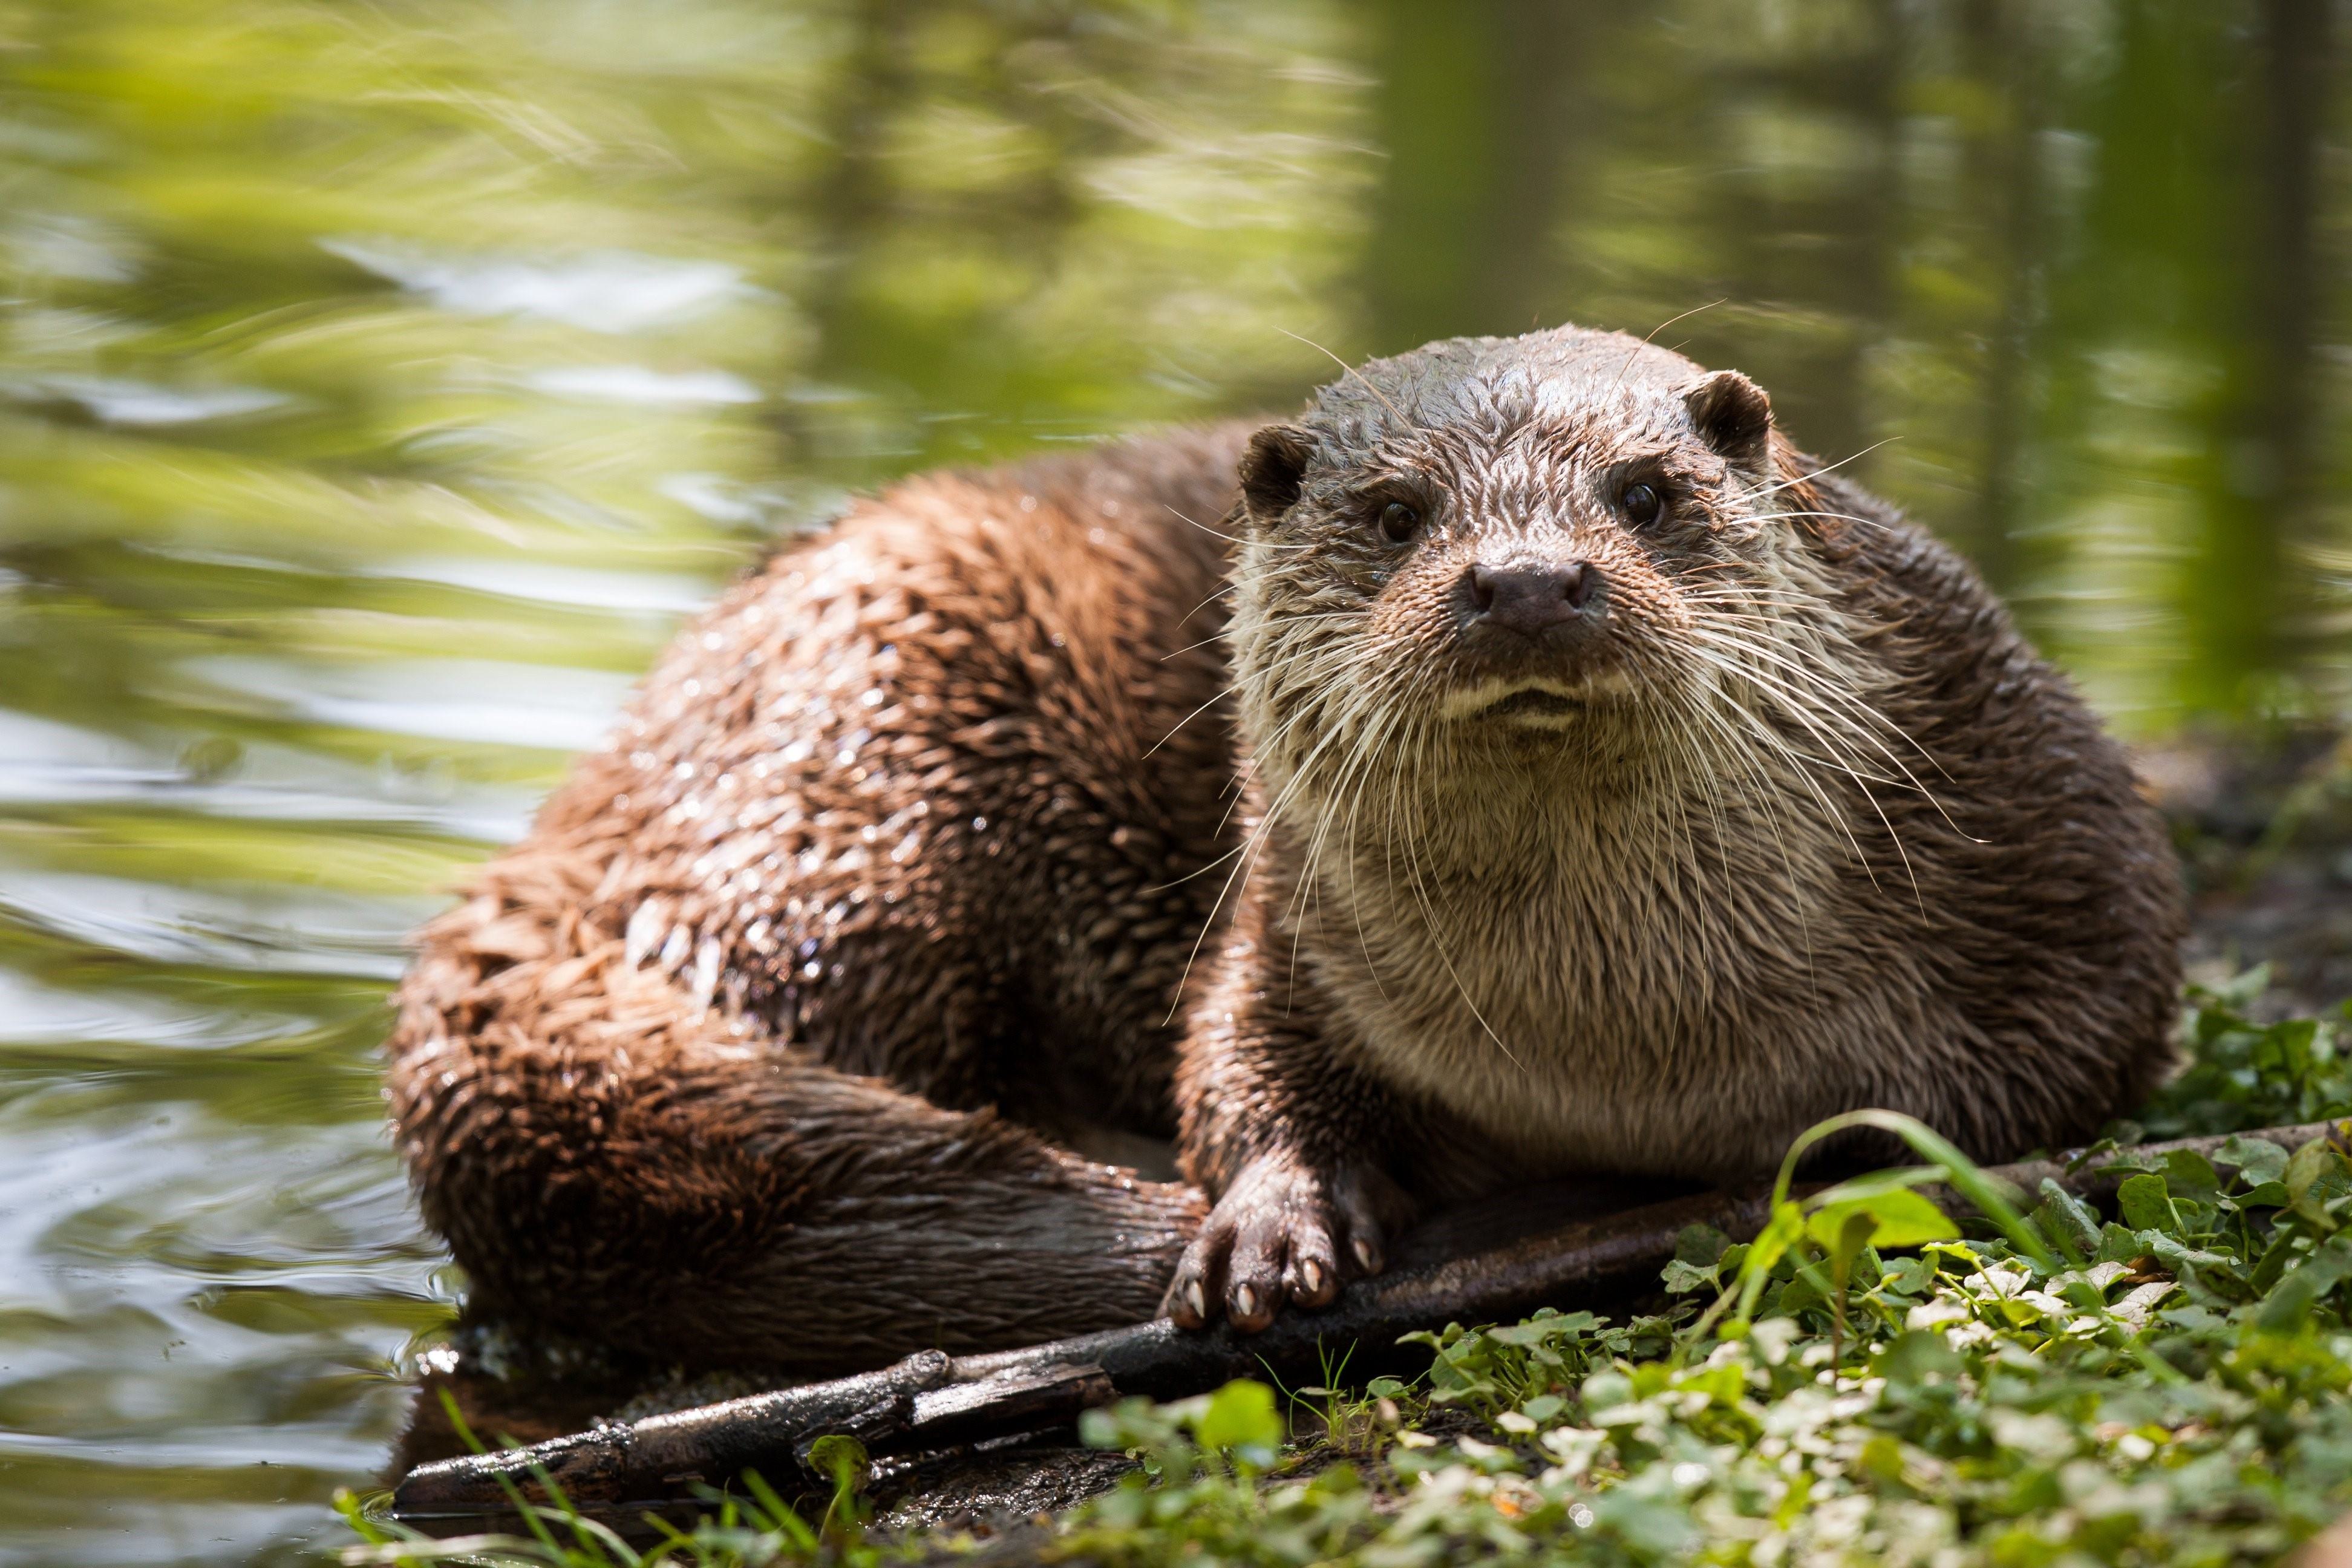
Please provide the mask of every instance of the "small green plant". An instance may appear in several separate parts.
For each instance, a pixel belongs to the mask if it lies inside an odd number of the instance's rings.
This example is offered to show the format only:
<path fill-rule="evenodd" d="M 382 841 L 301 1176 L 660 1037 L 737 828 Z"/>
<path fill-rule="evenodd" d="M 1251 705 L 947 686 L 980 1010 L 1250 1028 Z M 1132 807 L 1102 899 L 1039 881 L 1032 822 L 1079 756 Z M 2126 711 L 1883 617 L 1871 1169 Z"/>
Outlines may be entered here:
<path fill-rule="evenodd" d="M 1618 1359 L 1636 1359 L 1661 1353 L 1672 1343 L 1674 1321 L 1689 1313 L 1639 1318 L 1620 1328 L 1587 1310 L 1566 1314 L 1546 1308 L 1523 1322 L 1470 1331 L 1454 1323 L 1442 1331 L 1408 1334 L 1402 1342 L 1425 1344 L 1433 1353 L 1429 1383 L 1433 1404 L 1463 1406 L 1502 1422 L 1514 1411 L 1526 1410 L 1538 1419 L 1559 1407 L 1592 1368 Z"/>
<path fill-rule="evenodd" d="M 1392 1377 L 1373 1378 L 1360 1391 L 1351 1391 L 1346 1370 L 1356 1348 L 1351 1342 L 1335 1357 L 1328 1347 L 1318 1345 L 1319 1378 L 1316 1384 L 1289 1388 L 1269 1365 L 1268 1379 L 1287 1407 L 1293 1443 L 1307 1445 L 1339 1455 L 1360 1457 L 1372 1453 L 1381 1429 L 1399 1426 L 1403 1417 L 1399 1401 L 1409 1396 L 1409 1385 Z M 1302 1433 L 1301 1423 L 1313 1424 Z"/>
<path fill-rule="evenodd" d="M 2352 1116 L 2352 1055 L 2344 1048 L 2347 1023 L 2352 1023 L 2352 1001 L 2338 1006 L 2330 1016 L 2256 1023 L 2248 1015 L 2269 983 L 2270 970 L 2263 965 L 2217 987 L 2190 986 L 2182 1027 L 2186 1068 L 2137 1117 L 2148 1137 L 2158 1139 L 2231 1132 L 2254 1127 L 2293 1124 Z"/>

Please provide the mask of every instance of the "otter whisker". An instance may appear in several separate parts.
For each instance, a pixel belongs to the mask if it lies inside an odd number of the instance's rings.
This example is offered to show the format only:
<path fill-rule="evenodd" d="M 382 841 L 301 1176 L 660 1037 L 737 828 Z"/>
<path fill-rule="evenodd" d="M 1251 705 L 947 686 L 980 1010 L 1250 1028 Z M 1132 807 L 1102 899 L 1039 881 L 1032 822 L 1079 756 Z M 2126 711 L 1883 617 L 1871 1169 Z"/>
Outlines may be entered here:
<path fill-rule="evenodd" d="M 1196 717 L 1236 693 L 1238 687 L 1229 686 L 1220 690 L 1183 717 L 1165 734 L 1142 754 L 1139 761 L 1147 761 Z"/>
<path fill-rule="evenodd" d="M 1235 863 L 1211 906 L 1208 916 L 1186 957 L 1165 1022 L 1172 1021 L 1179 1007 L 1193 964 L 1197 962 L 1201 948 L 1237 886 L 1245 889 L 1248 878 L 1279 814 L 1297 781 L 1296 775 L 1244 836 L 1244 843 L 1234 851 Z M 1238 794 L 1219 823 L 1221 832 L 1244 796 Z"/>
<path fill-rule="evenodd" d="M 1822 464 L 1806 473 L 1761 489 L 1745 492 L 1747 499 L 1751 500 L 1763 499 L 1797 485 L 1804 484 L 1819 477 L 1856 461 L 1874 451 L 1901 438 L 1897 437 L 1890 437 L 1833 462 Z"/>
<path fill-rule="evenodd" d="M 1892 733 L 1932 763 L 1936 759 L 1909 734 L 1865 699 L 1857 686 L 1832 679 L 1796 658 L 1801 651 L 1813 652 L 1833 669 L 1843 661 L 1831 647 L 1801 648 L 1798 643 L 1823 640 L 1819 628 L 1776 618 L 1712 613 L 1691 629 L 1691 634 L 1763 658 L 1868 721 L 1866 729 Z M 1762 637 L 1760 642 L 1732 635 L 1726 627 L 1749 627 Z M 1815 636 L 1799 640 L 1787 635 L 1792 624 Z"/>
<path fill-rule="evenodd" d="M 1775 699 L 1789 714 L 1805 727 L 1843 766 L 1853 766 L 1857 760 L 1851 751 L 1835 743 L 1840 734 L 1869 743 L 1893 762 L 1906 783 L 1924 795 L 1927 793 L 1880 741 L 1867 720 L 1904 736 L 1898 727 L 1849 692 L 1766 650 L 1740 640 L 1700 630 L 1694 635 L 1717 667 L 1737 674 L 1738 678 Z M 1855 712 L 1844 712 L 1819 706 L 1823 698 L 1847 702 Z M 1760 660 L 1783 672 L 1779 676 L 1747 660 Z M 1874 781 L 1893 786 L 1897 781 L 1874 774 Z M 1745 657 L 1727 658 L 1725 649 Z"/>
<path fill-rule="evenodd" d="M 1360 812 L 1373 777 L 1372 763 L 1379 757 L 1379 749 L 1368 742 L 1358 749 L 1364 764 L 1355 773 L 1355 786 L 1349 798 L 1347 812 L 1346 842 L 1349 885 L 1348 906 L 1354 917 L 1354 924 L 1368 973 L 1385 1005 L 1394 1005 L 1381 976 L 1363 922 L 1363 903 L 1357 878 L 1360 862 L 1359 829 Z"/>
<path fill-rule="evenodd" d="M 1175 624 L 1180 626 L 1189 621 L 1218 598 L 1233 593 L 1238 584 L 1229 577 L 1190 609 Z"/>
<path fill-rule="evenodd" d="M 1749 515 L 1748 521 L 1759 521 L 1806 519 L 1820 519 L 1847 521 L 1892 532 L 1892 526 L 1883 521 L 1849 513 L 1823 510 L 1776 510 Z"/>
<path fill-rule="evenodd" d="M 1724 819 L 1719 788 L 1708 787 L 1707 774 L 1685 726 L 1676 724 L 1667 731 L 1672 742 L 1664 763 L 1673 783 L 1664 793 L 1674 813 L 1695 878 L 1699 875 L 1701 856 L 1687 796 L 1696 792 L 1715 825 L 1716 848 L 1727 881 L 1730 876 L 1727 828 Z M 1693 908 L 1677 879 L 1667 879 L 1663 886 L 1674 911 L 1680 938 L 1675 948 L 1678 962 L 1685 949 L 1696 949 L 1696 962 L 1684 966 L 1696 971 L 1696 984 L 1678 986 L 1672 998 L 1676 1037 L 1686 1032 L 1686 1013 L 1693 1008 L 1704 1015 L 1712 998 L 1715 963 L 1709 942 L 1711 923 L 1706 908 Z"/>
<path fill-rule="evenodd" d="M 1919 742 L 1884 714 L 1850 690 L 1771 651 L 1729 637 L 1709 637 L 1717 646 L 1732 647 L 1766 660 L 1787 671 L 1793 678 L 1811 682 L 1819 693 L 1866 716 L 1874 724 L 1899 737 L 1941 771 L 1940 764 Z M 1891 763 L 1907 784 L 1933 805 L 1952 830 L 1973 842 L 1979 842 L 1961 830 L 1937 798 L 1885 743 L 1868 729 L 1859 729 L 1857 732 Z"/>
<path fill-rule="evenodd" d="M 1139 760 L 1148 760 L 1194 719 L 1227 698 L 1240 693 L 1245 687 L 1245 678 L 1232 682 L 1188 713 L 1146 752 Z M 1321 655 L 1327 658 L 1334 657 L 1328 651 L 1309 647 L 1293 657 L 1302 658 Z M 1303 624 L 1326 619 L 1325 616 L 1294 617 L 1287 624 Z M 1346 620 L 1360 618 L 1333 611 L 1327 618 Z M 1260 672 L 1279 668 L 1289 659 L 1261 668 Z M 1213 637 L 1202 642 L 1219 640 Z M 1203 646 L 1197 643 L 1192 647 Z"/>
<path fill-rule="evenodd" d="M 1824 721 L 1837 723 L 1854 737 L 1883 752 L 1888 751 L 1881 733 L 1889 733 L 1926 755 L 1925 749 L 1885 715 L 1851 688 L 1827 679 L 1772 643 L 1759 643 L 1728 633 L 1718 625 L 1694 628 L 1690 635 L 1711 647 L 1758 661 L 1778 674 L 1759 669 L 1752 672 L 1759 682 L 1782 686 L 1785 690 L 1833 704 L 1832 710 L 1820 712 Z M 1889 760 L 1901 771 L 1902 763 L 1889 752 Z"/>
<path fill-rule="evenodd" d="M 1804 888 L 1786 831 L 1780 791 L 1773 788 L 1752 748 L 1742 745 L 1727 721 L 1695 696 L 1677 700 L 1670 709 L 1679 718 L 1702 721 L 1724 746 L 1723 753 L 1744 770 L 1756 790 L 1756 807 L 1772 835 L 1792 892 Z M 1809 987 L 1817 987 L 1809 900 L 1801 896 L 1794 901 L 1799 927 L 1804 947 Z M 1727 842 L 1722 848 L 1726 873 L 1729 875 Z"/>
<path fill-rule="evenodd" d="M 1356 895 L 1357 844 L 1357 818 L 1381 749 L 1374 742 L 1380 738 L 1378 730 L 1367 727 L 1335 784 L 1332 795 L 1348 799 L 1345 837 L 1350 890 L 1349 902 L 1355 914 L 1360 943 L 1363 947 L 1368 969 L 1385 1000 L 1386 990 L 1380 981 L 1362 927 L 1361 904 Z M 1318 877 L 1318 908 L 1320 900 L 1319 859 L 1327 817 L 1308 852 L 1309 875 Z"/>
<path fill-rule="evenodd" d="M 1368 765 L 1355 788 L 1355 797 L 1348 807 L 1348 906 L 1355 914 L 1355 942 L 1364 954 L 1364 970 L 1386 1007 L 1396 1005 L 1381 976 L 1381 966 L 1371 955 L 1371 938 L 1364 928 L 1364 901 L 1357 885 L 1357 869 L 1362 867 L 1362 840 L 1357 833 L 1357 814 L 1372 787 L 1373 776 Z M 1405 772 L 1401 761 L 1388 770 L 1390 808 L 1388 819 L 1388 879 L 1392 885 L 1397 878 L 1397 857 L 1395 853 L 1395 803 L 1397 799 L 1397 779 Z M 1410 699 L 1422 687 L 1428 687 L 1428 677 L 1421 677 L 1405 698 Z M 1389 757 L 1397 757 L 1401 748 L 1388 748 Z M 1379 750 L 1367 749 L 1372 754 L 1379 754 Z"/>
<path fill-rule="evenodd" d="M 1411 884 L 1420 902 L 1428 926 L 1432 946 L 1467 1008 L 1496 1048 L 1524 1075 L 1528 1070 L 1525 1063 L 1506 1045 L 1477 1005 L 1454 963 L 1441 931 L 1441 924 L 1423 884 L 1412 834 L 1407 835 L 1408 862 L 1413 872 Z M 1408 801 L 1418 806 L 1418 787 L 1406 792 Z M 1417 746 L 1414 757 L 1416 787 L 1421 759 Z"/>
<path fill-rule="evenodd" d="M 1825 819 L 1834 824 L 1849 844 L 1858 863 L 1875 886 L 1875 874 L 1852 826 L 1830 798 L 1807 759 L 1762 722 L 1760 717 L 1743 705 L 1733 701 L 1729 706 L 1754 738 L 1792 764 L 1791 775 L 1812 794 L 1822 809 Z M 1751 679 L 1753 672 L 1703 648 L 1697 655 L 1720 673 L 1739 680 Z M 1875 811 L 1877 804 L 1864 784 L 1862 791 Z M 1801 723 L 1804 721 L 1800 714 L 1791 714 Z M 1860 786 L 1861 780 L 1847 770 Z"/>
<path fill-rule="evenodd" d="M 1228 876 L 1211 909 L 1209 918 L 1188 954 L 1166 1022 L 1171 1021 L 1181 1005 L 1183 990 L 1202 946 L 1228 899 L 1234 896 L 1237 885 L 1244 889 L 1282 812 L 1297 790 L 1315 757 L 1340 731 L 1335 731 L 1316 745 L 1304 764 L 1286 783 L 1244 842 L 1245 853 Z"/>
<path fill-rule="evenodd" d="M 1305 865 L 1287 915 L 1293 923 L 1292 983 L 1295 991 L 1297 953 L 1304 929 L 1299 921 L 1310 889 L 1315 889 L 1319 903 L 1319 864 L 1321 853 L 1335 816 L 1328 809 L 1318 813 L 1305 852 Z M 1328 799 L 1342 795 L 1349 773 L 1368 753 L 1373 731 L 1360 728 L 1358 721 L 1373 703 L 1370 696 L 1360 696 L 1355 706 L 1334 723 L 1333 738 L 1345 734 L 1356 737 L 1335 773 L 1331 787 L 1324 792 Z"/>
<path fill-rule="evenodd" d="M 1354 367 L 1320 343 L 1283 328 L 1276 327 L 1276 331 L 1320 353 L 1340 366 L 1345 376 L 1353 379 L 1366 389 L 1402 426 L 1410 423 L 1381 392 L 1377 386 Z"/>
<path fill-rule="evenodd" d="M 1629 353 L 1609 391 L 1609 395 L 1613 396 L 1627 373 L 1639 356 L 1642 348 L 1650 344 L 1661 331 L 1685 319 L 1727 303 L 1727 299 L 1720 298 L 1706 304 L 1685 310 L 1661 322 L 1641 340 L 1641 343 Z"/>
<path fill-rule="evenodd" d="M 1163 503 L 1166 510 L 1189 525 L 1205 533 L 1237 545 L 1276 551 L 1310 551 L 1318 547 L 1307 543 L 1278 543 L 1262 540 L 1253 540 L 1225 533 L 1201 523 L 1182 512 L 1171 504 Z"/>
<path fill-rule="evenodd" d="M 1804 721 L 1824 745 L 1845 759 L 1855 760 L 1852 749 L 1831 744 L 1832 735 L 1861 742 L 1889 758 L 1900 778 L 1873 774 L 1878 783 L 1906 785 L 1925 795 L 1927 792 L 1880 740 L 1869 721 L 1878 716 L 1857 700 L 1849 711 L 1823 704 L 1825 699 L 1832 702 L 1844 695 L 1834 689 L 1817 689 L 1795 675 L 1773 673 L 1773 668 L 1759 668 L 1748 659 L 1777 668 L 1776 663 L 1752 649 L 1739 647 L 1727 664 L 1749 682 L 1777 699 Z M 1731 647 L 1725 638 L 1704 637 L 1697 639 L 1717 651 Z"/>
<path fill-rule="evenodd" d="M 1925 900 L 1905 844 L 1867 781 L 1850 757 L 1837 750 L 1832 736 L 1822 728 L 1815 710 L 1792 693 L 1753 668 L 1741 668 L 1726 664 L 1719 653 L 1706 656 L 1732 669 L 1757 689 L 1780 697 L 1781 710 L 1813 734 L 1828 753 L 1831 763 L 1852 779 L 1885 830 L 1906 870 L 1924 917 L 1926 910 Z M 1869 864 L 1849 827 L 1848 836 L 1867 872 Z M 1784 755 L 1800 755 L 1783 747 Z M 1824 799 L 1825 809 L 1834 811 Z M 1811 773 L 1802 775 L 1811 782 Z"/>
<path fill-rule="evenodd" d="M 1286 625 L 1306 625 L 1332 620 L 1360 620 L 1360 616 L 1346 612 L 1325 612 L 1286 618 Z M 1160 662 L 1225 639 L 1228 634 L 1222 630 L 1214 634 L 1160 656 Z M 1229 692 L 1236 688 L 1227 687 Z"/>

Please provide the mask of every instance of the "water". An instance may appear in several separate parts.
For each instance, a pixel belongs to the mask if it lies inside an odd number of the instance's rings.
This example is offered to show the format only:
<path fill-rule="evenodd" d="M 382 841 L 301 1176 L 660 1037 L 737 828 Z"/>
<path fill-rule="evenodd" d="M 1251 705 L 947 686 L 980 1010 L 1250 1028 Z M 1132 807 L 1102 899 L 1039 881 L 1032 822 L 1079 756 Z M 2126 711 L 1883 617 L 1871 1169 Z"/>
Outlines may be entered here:
<path fill-rule="evenodd" d="M 485 848 L 511 835 L 684 613 L 771 537 L 895 472 L 1294 399 L 1342 356 L 1570 318 L 1649 331 L 1762 379 L 1800 438 L 1914 508 L 1974 555 L 2126 730 L 2341 711 L 2352 614 L 2344 21 L 2321 4 L 1670 0 L 1666 5 L 949 2 L 945 0 L 0 0 L 0 1560 L 44 1564 L 286 1560 L 333 1537 L 331 1489 L 370 1482 L 402 1417 L 404 1369 L 454 1294 L 379 1132 L 374 1058 L 402 935 Z"/>

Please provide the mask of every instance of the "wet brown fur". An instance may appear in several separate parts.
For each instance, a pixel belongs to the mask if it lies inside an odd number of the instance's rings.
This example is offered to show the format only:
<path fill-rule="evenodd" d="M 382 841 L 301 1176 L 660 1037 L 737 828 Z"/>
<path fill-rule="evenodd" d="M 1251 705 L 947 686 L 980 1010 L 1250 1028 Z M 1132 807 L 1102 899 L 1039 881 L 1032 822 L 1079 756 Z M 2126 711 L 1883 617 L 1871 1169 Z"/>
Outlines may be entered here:
<path fill-rule="evenodd" d="M 424 941 L 392 1046 L 393 1112 L 430 1222 L 448 1238 L 484 1310 L 688 1361 L 842 1368 L 921 1348 L 1005 1345 L 1149 1316 L 1172 1277 L 1179 1318 L 1264 1322 L 1284 1302 L 1325 1300 L 1415 1205 L 1579 1170 L 1723 1180 L 1762 1169 L 1812 1120 L 1865 1103 L 1913 1111 L 1987 1159 L 2078 1138 L 2137 1100 L 2164 1068 L 2182 914 L 2171 856 L 2118 751 L 1958 558 L 1784 441 L 1756 388 L 1620 336 L 1561 331 L 1441 344 L 1342 377 L 1295 424 L 1142 440 L 1003 470 L 910 479 L 749 576 L 679 637 L 619 729 Z M 1608 595 L 1575 648 L 1500 658 L 1463 633 L 1458 584 L 1469 563 L 1572 558 L 1594 564 Z M 1179 1138 L 1187 1184 L 1153 1182 L 1067 1151 L 1105 1131 Z M 1526 723 L 1447 710 L 1465 691 L 1531 680 L 1580 699 L 1575 712 Z M 1654 528 L 1612 511 L 1636 478 L 1674 498 Z M 1372 521 L 1400 496 L 1426 520 L 1401 544 Z"/>

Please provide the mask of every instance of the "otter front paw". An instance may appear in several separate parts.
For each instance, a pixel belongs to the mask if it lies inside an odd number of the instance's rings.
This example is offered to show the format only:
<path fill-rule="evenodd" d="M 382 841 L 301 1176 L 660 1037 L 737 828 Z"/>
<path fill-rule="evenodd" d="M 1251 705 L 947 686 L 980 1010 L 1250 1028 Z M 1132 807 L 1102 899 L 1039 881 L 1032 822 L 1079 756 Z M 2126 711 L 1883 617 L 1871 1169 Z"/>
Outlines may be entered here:
<path fill-rule="evenodd" d="M 1343 1275 L 1378 1273 L 1382 1262 L 1382 1212 L 1400 1208 L 1398 1195 L 1382 1176 L 1358 1167 L 1317 1170 L 1291 1156 L 1267 1155 L 1247 1163 L 1217 1203 L 1181 1259 L 1163 1308 L 1181 1327 L 1199 1330 L 1221 1314 L 1244 1333 L 1264 1331 L 1285 1301 L 1309 1307 L 1326 1305 L 1335 1297 Z"/>

